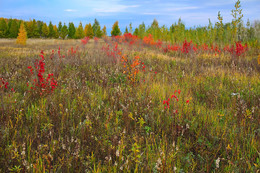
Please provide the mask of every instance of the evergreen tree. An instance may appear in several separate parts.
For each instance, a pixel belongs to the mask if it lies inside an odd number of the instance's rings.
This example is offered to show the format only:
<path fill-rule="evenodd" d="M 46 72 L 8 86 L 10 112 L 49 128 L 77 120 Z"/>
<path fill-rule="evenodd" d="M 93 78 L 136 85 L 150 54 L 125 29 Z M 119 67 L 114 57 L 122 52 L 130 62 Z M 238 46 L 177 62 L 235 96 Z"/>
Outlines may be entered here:
<path fill-rule="evenodd" d="M 18 35 L 18 25 L 16 20 L 13 20 L 10 27 L 9 34 L 9 38 L 16 38 Z"/>
<path fill-rule="evenodd" d="M 62 39 L 65 39 L 68 34 L 68 29 L 65 23 L 64 24 L 61 30 L 61 34 L 60 35 Z"/>
<path fill-rule="evenodd" d="M 72 39 L 73 38 L 75 38 L 75 35 L 76 29 L 72 21 L 71 23 L 70 21 L 69 26 L 68 33 L 68 37 Z"/>
<path fill-rule="evenodd" d="M 28 21 L 26 26 L 27 36 L 29 38 L 38 38 L 40 36 L 36 20 L 34 19 L 32 20 L 30 20 L 29 23 Z"/>
<path fill-rule="evenodd" d="M 159 27 L 158 21 L 155 19 L 154 19 L 151 26 L 152 29 L 158 29 Z"/>
<path fill-rule="evenodd" d="M 42 37 L 42 32 L 43 22 L 41 21 L 37 21 L 37 29 L 40 37 L 41 35 Z"/>
<path fill-rule="evenodd" d="M 121 35 L 121 33 L 120 29 L 118 25 L 118 21 L 116 21 L 113 25 L 111 33 L 112 36 L 117 36 Z"/>
<path fill-rule="evenodd" d="M 59 37 L 59 34 L 58 29 L 56 25 L 54 25 L 53 28 L 54 32 L 54 36 L 52 36 L 56 39 L 60 38 Z"/>
<path fill-rule="evenodd" d="M 102 37 L 102 33 L 100 25 L 97 27 L 96 33 L 96 37 L 101 38 Z"/>
<path fill-rule="evenodd" d="M 47 38 L 49 34 L 49 29 L 46 23 L 44 23 L 42 27 L 42 36 L 45 38 Z"/>
<path fill-rule="evenodd" d="M 133 35 L 138 36 L 139 33 L 138 28 L 135 28 L 135 30 L 133 34 Z"/>
<path fill-rule="evenodd" d="M 174 33 L 175 29 L 175 25 L 173 23 L 170 28 L 170 32 L 173 33 Z"/>
<path fill-rule="evenodd" d="M 95 38 L 96 37 L 98 37 L 98 33 L 100 36 L 101 28 L 100 30 L 100 25 L 97 19 L 95 19 L 94 22 L 93 26 L 92 26 Z"/>
<path fill-rule="evenodd" d="M 104 24 L 104 27 L 102 29 L 102 36 L 107 36 L 106 26 Z"/>
<path fill-rule="evenodd" d="M 33 24 L 31 20 L 27 22 L 26 23 L 25 27 L 27 32 L 27 36 L 28 38 L 32 38 L 33 36 L 33 25 L 32 27 Z"/>
<path fill-rule="evenodd" d="M 27 35 L 23 21 L 20 26 L 19 32 L 16 42 L 17 44 L 26 45 Z"/>
<path fill-rule="evenodd" d="M 35 19 L 33 19 L 33 37 L 35 38 L 39 38 L 40 36 L 40 35 L 37 23 Z"/>
<path fill-rule="evenodd" d="M 7 37 L 6 33 L 7 35 L 7 31 L 8 27 L 6 22 L 4 18 L 3 17 L 0 21 L 0 38 L 5 38 Z"/>
<path fill-rule="evenodd" d="M 91 23 L 85 25 L 85 30 L 84 28 L 85 35 L 86 37 L 93 38 L 94 34 L 93 29 L 91 25 Z"/>
<path fill-rule="evenodd" d="M 79 27 L 76 29 L 75 38 L 79 39 L 84 38 L 84 32 L 83 27 L 81 22 L 80 21 Z"/>
<path fill-rule="evenodd" d="M 154 19 L 151 25 L 150 30 L 151 33 L 155 40 L 157 40 L 159 38 L 160 30 L 158 21 L 155 19 Z M 140 35 L 139 33 L 138 35 Z"/>
<path fill-rule="evenodd" d="M 146 32 L 144 21 L 143 23 L 139 25 L 138 32 L 139 30 L 138 34 L 139 38 L 143 39 L 145 34 L 145 30 Z"/>
<path fill-rule="evenodd" d="M 127 26 L 125 29 L 124 35 L 125 34 L 129 33 Z"/>
<path fill-rule="evenodd" d="M 58 31 L 60 35 L 63 25 L 62 27 L 62 22 L 60 21 L 58 25 Z"/>
<path fill-rule="evenodd" d="M 49 38 L 53 38 L 55 35 L 55 33 L 52 22 L 50 22 L 48 27 L 49 29 L 49 35 L 48 36 Z"/>
<path fill-rule="evenodd" d="M 130 23 L 129 26 L 129 33 L 133 33 L 132 23 Z"/>
<path fill-rule="evenodd" d="M 10 37 L 10 31 L 13 20 L 14 19 L 8 19 L 8 25 L 7 23 L 8 28 L 7 26 L 7 30 L 6 34 L 9 39 Z"/>

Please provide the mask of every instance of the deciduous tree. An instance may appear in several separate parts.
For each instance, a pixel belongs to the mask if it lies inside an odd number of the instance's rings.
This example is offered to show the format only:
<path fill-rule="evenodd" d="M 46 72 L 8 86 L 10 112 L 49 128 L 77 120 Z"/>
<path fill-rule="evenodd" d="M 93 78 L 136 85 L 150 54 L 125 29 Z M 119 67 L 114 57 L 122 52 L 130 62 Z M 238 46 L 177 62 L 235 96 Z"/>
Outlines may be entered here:
<path fill-rule="evenodd" d="M 102 36 L 107 36 L 107 32 L 105 24 L 104 27 L 102 29 Z"/>
<path fill-rule="evenodd" d="M 81 21 L 80 23 L 77 29 L 76 28 L 75 38 L 79 39 L 84 38 L 84 32 L 83 27 Z"/>
<path fill-rule="evenodd" d="M 46 23 L 44 23 L 42 27 L 42 36 L 46 38 L 47 38 L 49 34 L 49 29 Z"/>
<path fill-rule="evenodd" d="M 118 23 L 118 21 L 116 21 L 113 25 L 111 33 L 112 36 L 116 36 L 121 35 L 121 33 Z"/>
<path fill-rule="evenodd" d="M 27 35 L 27 33 L 24 26 L 24 25 L 23 21 L 20 26 L 19 33 L 17 38 L 16 43 L 22 45 L 26 45 Z"/>
<path fill-rule="evenodd" d="M 91 23 L 85 25 L 85 30 L 84 28 L 85 35 L 86 37 L 93 38 L 94 34 L 93 29 L 91 25 Z"/>

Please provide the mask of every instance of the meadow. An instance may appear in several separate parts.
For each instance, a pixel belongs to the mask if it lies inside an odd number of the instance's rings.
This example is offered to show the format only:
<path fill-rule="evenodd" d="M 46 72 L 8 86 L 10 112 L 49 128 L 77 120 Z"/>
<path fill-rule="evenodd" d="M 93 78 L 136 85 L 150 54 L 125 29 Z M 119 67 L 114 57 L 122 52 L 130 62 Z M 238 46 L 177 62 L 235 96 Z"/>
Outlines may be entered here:
<path fill-rule="evenodd" d="M 29 39 L 26 46 L 16 45 L 14 39 L 0 39 L 0 172 L 259 172 L 260 168 L 260 65 L 260 47 L 252 49 L 248 46 L 239 42 L 231 46 L 201 44 L 197 45 L 188 40 L 178 44 L 172 44 L 159 41 L 154 41 L 151 35 L 140 39 L 130 34 L 126 34 L 122 36 L 75 40 L 43 39 Z"/>

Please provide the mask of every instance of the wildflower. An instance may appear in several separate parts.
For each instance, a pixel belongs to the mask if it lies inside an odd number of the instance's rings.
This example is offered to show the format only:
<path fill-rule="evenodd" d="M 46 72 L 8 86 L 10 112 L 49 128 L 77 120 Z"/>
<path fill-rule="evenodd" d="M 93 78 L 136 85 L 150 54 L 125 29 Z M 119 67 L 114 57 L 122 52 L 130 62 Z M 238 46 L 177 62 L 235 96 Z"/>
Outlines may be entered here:
<path fill-rule="evenodd" d="M 189 101 L 189 100 L 187 100 L 186 102 L 188 105 Z"/>
<path fill-rule="evenodd" d="M 219 168 L 220 158 L 218 157 L 216 161 L 215 160 L 216 166 L 216 168 Z"/>
<path fill-rule="evenodd" d="M 228 143 L 228 146 L 226 148 L 227 150 L 231 150 L 232 149 Z"/>
<path fill-rule="evenodd" d="M 119 154 L 119 150 L 116 151 L 116 156 L 119 157 L 120 153 Z"/>
<path fill-rule="evenodd" d="M 240 94 L 239 93 L 231 93 L 231 96 L 235 96 Z"/>

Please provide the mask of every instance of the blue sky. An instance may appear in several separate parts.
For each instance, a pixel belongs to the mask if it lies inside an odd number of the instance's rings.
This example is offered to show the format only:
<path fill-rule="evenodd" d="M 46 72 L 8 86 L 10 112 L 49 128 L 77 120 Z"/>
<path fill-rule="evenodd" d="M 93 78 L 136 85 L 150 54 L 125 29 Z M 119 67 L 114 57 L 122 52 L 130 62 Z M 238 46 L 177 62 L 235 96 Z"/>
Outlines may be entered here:
<path fill-rule="evenodd" d="M 229 22 L 232 20 L 231 11 L 234 8 L 235 0 L 184 0 L 180 1 L 174 0 L 128 0 L 130 1 L 122 0 L 0 0 L 0 17 L 24 19 L 27 20 L 32 19 L 41 20 L 48 23 L 51 20 L 55 25 L 60 21 L 67 23 L 71 21 L 77 26 L 80 21 L 84 24 L 91 22 L 92 24 L 95 18 L 100 22 L 101 26 L 106 25 L 108 29 L 112 27 L 113 23 L 117 20 L 119 21 L 119 25 L 122 31 L 131 21 L 134 28 L 143 22 L 147 25 L 151 24 L 154 18 L 158 19 L 159 25 L 165 25 L 169 27 L 171 24 L 177 22 L 180 17 L 187 27 L 200 26 L 204 26 L 208 24 L 209 17 L 214 24 L 217 20 L 218 11 L 220 11 L 225 22 Z M 260 20 L 260 0 L 241 0 L 241 1 L 245 22 L 249 17 L 250 21 Z"/>

